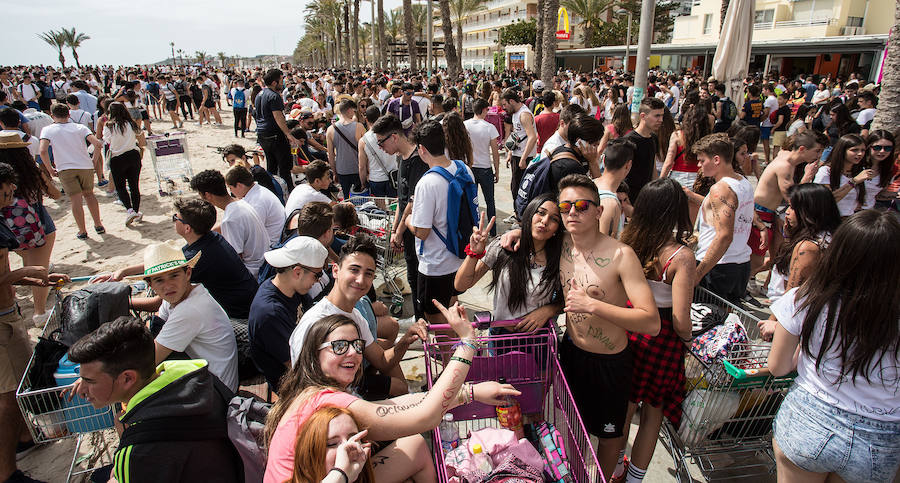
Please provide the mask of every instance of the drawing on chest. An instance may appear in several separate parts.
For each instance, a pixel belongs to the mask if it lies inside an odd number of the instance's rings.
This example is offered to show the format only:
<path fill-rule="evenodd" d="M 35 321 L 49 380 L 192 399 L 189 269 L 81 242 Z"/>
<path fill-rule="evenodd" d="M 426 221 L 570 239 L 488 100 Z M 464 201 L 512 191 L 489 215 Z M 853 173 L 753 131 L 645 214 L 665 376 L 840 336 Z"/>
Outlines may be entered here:
<path fill-rule="evenodd" d="M 574 264 L 587 263 L 587 264 L 601 268 L 605 268 L 610 264 L 611 258 L 599 256 L 595 255 L 593 251 L 582 253 L 577 252 L 571 244 L 566 244 L 563 251 L 563 256 L 565 260 Z"/>

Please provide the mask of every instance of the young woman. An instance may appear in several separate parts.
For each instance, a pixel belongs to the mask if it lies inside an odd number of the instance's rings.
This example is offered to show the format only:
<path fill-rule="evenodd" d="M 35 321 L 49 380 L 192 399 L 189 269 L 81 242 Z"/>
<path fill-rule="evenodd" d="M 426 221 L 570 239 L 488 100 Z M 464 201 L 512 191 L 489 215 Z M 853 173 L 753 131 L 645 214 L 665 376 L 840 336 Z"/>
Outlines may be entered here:
<path fill-rule="evenodd" d="M 549 318 L 559 313 L 561 307 L 554 302 L 554 296 L 561 293 L 559 277 L 559 264 L 562 247 L 562 225 L 559 211 L 554 195 L 548 193 L 537 197 L 529 202 L 522 214 L 522 232 L 520 249 L 514 252 L 507 252 L 501 248 L 499 237 L 488 244 L 490 230 L 495 220 L 491 219 L 485 228 L 485 216 L 482 212 L 479 228 L 470 236 L 469 249 L 481 257 L 468 256 L 456 273 L 455 290 L 464 291 L 475 285 L 487 272 L 491 270 L 491 282 L 488 289 L 494 293 L 493 308 L 494 320 L 522 319 L 513 329 L 518 332 L 530 332 L 544 326 Z"/>
<path fill-rule="evenodd" d="M 823 81 L 818 84 L 818 88 L 814 93 L 812 97 L 812 104 L 818 106 L 825 105 L 829 103 L 831 99 L 831 91 L 829 90 L 825 81 Z"/>
<path fill-rule="evenodd" d="M 611 141 L 627 134 L 634 129 L 631 119 L 630 107 L 625 104 L 618 104 L 613 111 L 612 120 L 606 126 L 604 130 L 604 134 L 598 150 L 602 154 L 610 142 Z"/>
<path fill-rule="evenodd" d="M 311 415 L 298 433 L 295 447 L 294 470 L 289 483 L 375 483 L 375 477 L 369 457 L 372 443 L 362 442 L 368 431 L 360 431 L 358 424 L 350 411 L 345 408 L 329 406 L 320 409 Z"/>
<path fill-rule="evenodd" d="M 119 199 L 127 210 L 126 226 L 130 226 L 135 221 L 141 221 L 144 213 L 140 212 L 140 203 L 141 199 L 139 181 L 143 148 L 146 144 L 144 136 L 136 122 L 130 115 L 125 105 L 119 102 L 112 102 L 109 107 L 108 121 L 104 127 L 103 138 L 109 146 L 109 162 L 111 174 Z"/>
<path fill-rule="evenodd" d="M 812 183 L 796 185 L 792 190 L 785 218 L 785 241 L 775 255 L 767 296 L 772 303 L 781 298 L 786 291 L 799 286 L 808 279 L 818 266 L 834 232 L 840 224 L 841 220 L 838 209 L 830 190 L 824 185 Z M 774 316 L 770 316 L 769 320 L 759 322 L 759 328 L 764 340 L 771 340 L 776 324 Z"/>
<path fill-rule="evenodd" d="M 444 414 L 454 407 L 475 400 L 490 405 L 500 404 L 503 398 L 521 394 L 511 386 L 490 382 L 474 384 L 463 384 L 477 347 L 473 328 L 469 322 L 465 309 L 457 304 L 448 309 L 436 303 L 461 341 L 432 389 L 425 393 L 410 394 L 378 402 L 365 401 L 349 393 L 349 388 L 360 380 L 364 345 L 355 322 L 342 315 L 327 316 L 313 324 L 305 337 L 299 358 L 285 375 L 280 385 L 279 398 L 267 416 L 265 435 L 269 452 L 264 483 L 281 483 L 290 478 L 294 467 L 296 437 L 300 429 L 312 413 L 324 406 L 335 406 L 349 409 L 360 425 L 367 428 L 369 439 L 376 441 L 396 440 L 372 455 L 385 463 L 374 468 L 376 482 L 403 481 L 430 482 L 436 479 L 430 448 L 419 434 L 434 428 L 440 423 Z"/>
<path fill-rule="evenodd" d="M 622 242 L 632 247 L 640 260 L 657 305 L 661 321 L 660 333 L 655 337 L 639 334 L 630 334 L 630 345 L 633 351 L 632 389 L 626 422 L 630 420 L 638 404 L 642 404 L 639 429 L 633 444 L 628 473 L 629 477 L 641 478 L 651 461 L 664 415 L 677 428 L 680 423 L 682 403 L 685 397 L 684 384 L 685 380 L 684 367 L 685 341 L 690 341 L 691 335 L 690 311 L 694 285 L 696 263 L 692 252 L 687 246 L 693 230 L 689 217 L 688 200 L 681 185 L 671 178 L 660 178 L 649 183 L 642 189 L 635 203 L 633 217 L 621 236 Z M 616 477 L 624 474 L 624 468 L 617 467 Z"/>
<path fill-rule="evenodd" d="M 809 106 L 804 104 L 798 107 L 791 120 L 786 132 L 786 136 L 789 137 L 797 133 L 805 131 L 808 128 L 807 123 L 811 121 L 807 119 L 810 110 Z"/>
<path fill-rule="evenodd" d="M 698 160 L 691 150 L 692 145 L 705 136 L 711 133 L 705 109 L 700 104 L 694 104 L 688 108 L 684 115 L 680 130 L 674 132 L 670 138 L 668 151 L 660 173 L 661 178 L 670 176 L 682 186 L 690 188 L 696 179 L 698 168 Z"/>
<path fill-rule="evenodd" d="M 472 145 L 461 115 L 454 111 L 444 116 L 443 121 L 443 129 L 447 143 L 447 151 L 448 155 L 451 159 L 463 161 L 467 165 L 471 166 L 473 160 L 474 162 Z"/>
<path fill-rule="evenodd" d="M 892 214 L 865 209 L 844 221 L 836 231 L 820 265 L 802 286 L 790 290 L 770 308 L 778 321 L 767 365 L 774 376 L 783 376 L 796 369 L 798 374 L 791 390 L 782 403 L 775 418 L 773 443 L 779 480 L 795 482 L 837 480 L 832 475 L 847 481 L 892 482 L 900 466 L 900 393 L 897 388 L 900 379 L 900 266 L 900 223 Z"/>
<path fill-rule="evenodd" d="M 669 109 L 663 109 L 663 121 L 657 132 L 657 139 L 667 140 L 671 139 L 672 135 L 677 129 L 674 117 Z M 658 142 L 658 151 L 655 162 L 656 175 L 662 171 L 662 166 L 668 151 L 668 144 L 665 142 Z"/>
<path fill-rule="evenodd" d="M 850 115 L 849 109 L 843 103 L 836 101 L 832 106 L 829 111 L 831 122 L 827 128 L 826 133 L 829 137 L 832 147 L 836 144 L 839 138 L 848 134 L 860 134 L 861 128 Z"/>
<path fill-rule="evenodd" d="M 874 171 L 874 176 L 864 182 L 866 193 L 862 209 L 870 209 L 875 207 L 878 196 L 890 185 L 895 172 L 894 154 L 895 140 L 893 134 L 886 130 L 878 129 L 871 131 L 867 138 L 867 166 Z"/>
<path fill-rule="evenodd" d="M 61 194 L 37 166 L 25 143 L 19 143 L 18 135 L 13 134 L 2 137 L 12 137 L 15 142 L 8 145 L 17 147 L 0 147 L 0 162 L 11 166 L 17 177 L 16 187 L 13 193 L 13 203 L 2 208 L 3 219 L 15 236 L 19 246 L 15 251 L 22 259 L 23 266 L 36 266 L 49 267 L 50 260 L 55 240 L 55 225 L 43 203 L 43 195 L 48 195 L 55 199 L 59 199 Z M 43 328 L 50 316 L 46 306 L 49 288 L 35 285 L 32 289 L 34 308 L 32 319 L 36 327 Z"/>
<path fill-rule="evenodd" d="M 841 137 L 834 146 L 825 165 L 819 168 L 813 182 L 830 186 L 838 207 L 841 216 L 846 217 L 851 215 L 860 208 L 865 201 L 866 189 L 864 182 L 874 177 L 874 170 L 865 168 L 863 162 L 866 152 L 866 144 L 862 138 L 855 134 L 849 134 Z"/>

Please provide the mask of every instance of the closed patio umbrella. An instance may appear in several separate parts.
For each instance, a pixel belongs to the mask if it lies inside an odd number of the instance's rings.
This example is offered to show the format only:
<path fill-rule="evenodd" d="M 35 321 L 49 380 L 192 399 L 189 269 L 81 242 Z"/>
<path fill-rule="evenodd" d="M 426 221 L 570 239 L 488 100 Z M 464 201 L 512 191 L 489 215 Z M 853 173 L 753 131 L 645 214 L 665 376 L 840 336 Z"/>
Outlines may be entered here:
<path fill-rule="evenodd" d="M 733 100 L 739 109 L 743 102 L 743 87 L 742 83 L 748 72 L 754 21 L 755 0 L 731 0 L 727 10 L 726 17 L 722 27 L 712 67 L 712 75 L 720 82 L 726 83 L 726 95 Z"/>

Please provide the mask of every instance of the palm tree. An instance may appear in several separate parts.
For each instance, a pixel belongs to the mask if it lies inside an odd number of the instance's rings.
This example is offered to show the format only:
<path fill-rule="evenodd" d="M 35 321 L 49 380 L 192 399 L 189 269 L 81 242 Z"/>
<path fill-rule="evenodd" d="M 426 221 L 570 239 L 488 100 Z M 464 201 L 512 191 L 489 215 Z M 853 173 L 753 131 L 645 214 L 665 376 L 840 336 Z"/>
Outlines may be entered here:
<path fill-rule="evenodd" d="M 174 46 L 175 44 L 173 40 L 172 42 L 171 40 L 170 45 L 172 52 L 172 64 L 174 68 L 175 62 L 175 51 Z"/>
<path fill-rule="evenodd" d="M 353 0 L 354 3 L 353 8 L 353 22 L 351 23 L 352 31 L 351 38 L 352 44 L 351 48 L 352 52 L 352 68 L 357 68 L 359 65 L 359 46 L 360 42 L 359 35 L 359 14 L 360 0 Z"/>
<path fill-rule="evenodd" d="M 198 63 L 205 65 L 207 54 L 205 51 L 201 51 L 197 50 L 199 51 L 195 51 L 195 56 L 197 60 Z"/>
<path fill-rule="evenodd" d="M 403 27 L 403 19 L 399 13 L 393 10 L 390 10 L 384 20 L 385 28 L 384 39 L 389 41 L 392 44 L 397 42 L 401 37 L 401 30 Z M 385 62 L 385 66 L 389 63 L 392 67 L 396 67 L 395 61 L 395 57 L 391 56 L 392 57 Z M 386 53 L 389 49 L 385 49 Z"/>
<path fill-rule="evenodd" d="M 559 3 L 566 8 L 570 13 L 581 19 L 579 26 L 581 27 L 584 38 L 584 48 L 591 47 L 591 43 L 593 39 L 594 31 L 597 28 L 603 23 L 603 15 L 613 4 L 615 0 L 563 0 Z"/>
<path fill-rule="evenodd" d="M 416 33 L 414 29 L 413 18 L 413 8 L 411 0 L 403 0 L 404 30 L 404 36 L 407 44 L 409 60 L 409 66 L 411 70 L 418 70 L 416 40 Z"/>
<path fill-rule="evenodd" d="M 386 64 L 384 56 L 387 51 L 384 41 L 385 39 L 385 21 L 383 0 L 377 0 L 377 29 L 376 36 L 377 44 L 373 47 L 377 49 L 378 57 L 377 67 L 381 68 L 385 68 Z"/>
<path fill-rule="evenodd" d="M 450 0 L 439 0 L 440 12 L 442 29 L 444 34 L 444 51 L 449 74 L 453 79 L 460 74 L 462 70 L 461 65 L 461 51 L 457 56 L 457 50 L 453 38 L 453 30 L 451 21 L 450 6 Z"/>
<path fill-rule="evenodd" d="M 64 33 L 65 43 L 71 50 L 77 66 L 80 71 L 81 68 L 77 52 L 77 48 L 79 48 L 83 42 L 90 39 L 91 37 L 83 33 L 77 33 L 74 27 L 70 29 L 63 28 L 62 31 Z"/>
<path fill-rule="evenodd" d="M 346 66 L 351 63 L 350 44 L 351 40 L 350 33 L 350 0 L 344 0 L 343 5 L 343 25 L 344 29 L 343 31 L 344 41 L 343 45 L 344 51 L 344 65 Z"/>
<path fill-rule="evenodd" d="M 894 129 L 900 122 L 900 3 L 895 2 L 895 22 L 888 39 L 886 57 L 884 64 L 879 99 L 879 105 L 874 118 L 872 129 Z"/>
<path fill-rule="evenodd" d="M 371 35 L 373 26 L 370 22 L 365 22 L 361 24 L 359 35 L 359 42 L 362 54 L 362 65 L 366 65 L 368 63 L 367 58 L 367 50 L 369 46 L 371 39 Z M 373 47 L 373 66 L 375 53 Z"/>
<path fill-rule="evenodd" d="M 542 64 L 543 52 L 543 43 L 541 39 L 543 38 L 544 22 L 543 7 L 544 9 L 544 0 L 538 0 L 537 3 L 536 36 L 535 49 L 535 71 L 539 73 Z"/>
<path fill-rule="evenodd" d="M 182 49 L 178 49 L 177 51 L 178 57 L 180 61 L 179 63 L 183 65 L 183 56 L 184 52 Z"/>
<path fill-rule="evenodd" d="M 552 86 L 553 77 L 556 71 L 556 60 L 555 56 L 557 44 L 555 28 L 550 27 L 556 23 L 560 0 L 544 0 L 544 9 L 542 13 L 544 17 L 544 25 L 542 43 L 542 62 L 540 68 L 540 76 L 546 86 Z"/>
<path fill-rule="evenodd" d="M 58 51 L 58 58 L 62 66 L 63 71 L 65 68 L 65 58 L 63 53 L 63 49 L 66 45 L 66 37 L 63 31 L 58 31 L 50 30 L 38 35 L 42 39 Z"/>
<path fill-rule="evenodd" d="M 457 45 L 458 55 L 460 59 L 460 64 L 462 63 L 463 49 L 462 45 L 463 39 L 462 19 L 473 14 L 486 9 L 487 0 L 450 0 L 450 9 L 456 21 Z"/>
<path fill-rule="evenodd" d="M 226 55 L 225 53 L 220 51 L 216 54 L 219 60 L 220 60 L 221 66 L 223 69 L 225 66 Z"/>

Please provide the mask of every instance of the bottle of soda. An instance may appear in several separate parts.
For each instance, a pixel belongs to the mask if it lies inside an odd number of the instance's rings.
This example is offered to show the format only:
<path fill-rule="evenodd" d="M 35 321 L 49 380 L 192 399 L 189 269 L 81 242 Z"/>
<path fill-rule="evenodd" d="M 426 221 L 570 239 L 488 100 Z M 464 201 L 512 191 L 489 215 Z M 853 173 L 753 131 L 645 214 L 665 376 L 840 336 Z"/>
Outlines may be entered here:
<path fill-rule="evenodd" d="M 460 440 L 458 428 L 456 423 L 454 423 L 452 414 L 448 413 L 443 416 L 443 420 L 439 428 L 442 449 L 445 454 L 448 453 L 459 446 L 459 440 Z"/>
<path fill-rule="evenodd" d="M 517 400 L 507 395 L 502 404 L 496 406 L 496 413 L 501 427 L 514 431 L 518 440 L 524 437 L 521 408 Z M 505 378 L 501 377 L 499 380 L 500 384 L 506 384 Z"/>

